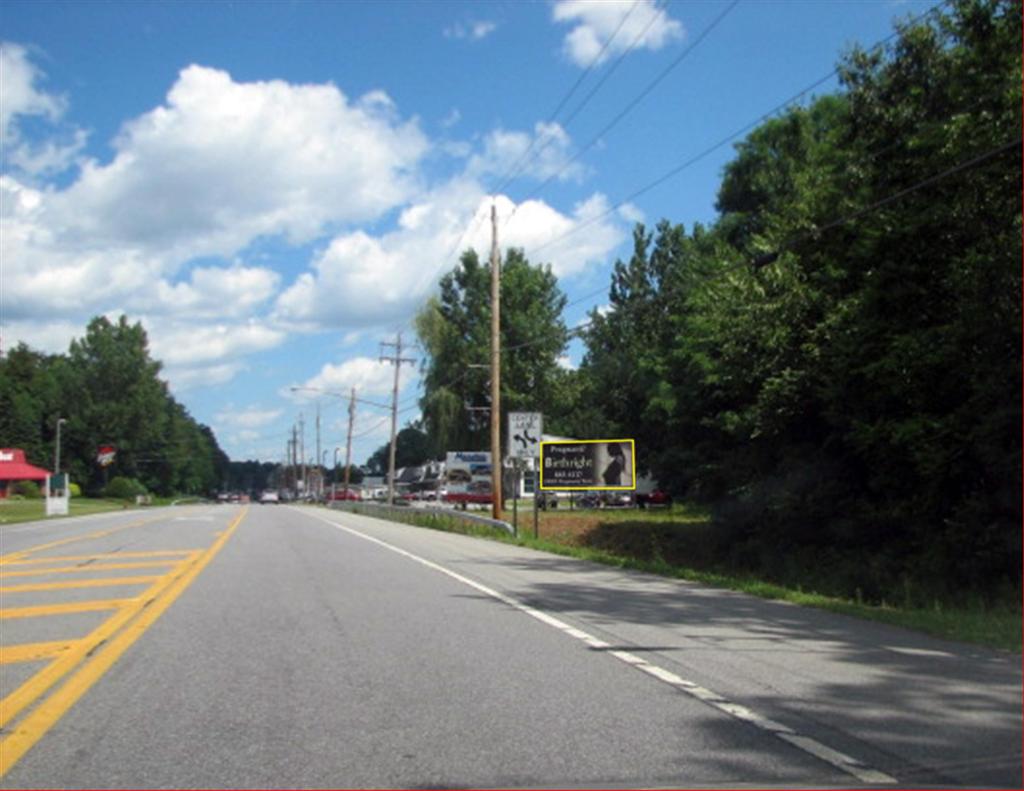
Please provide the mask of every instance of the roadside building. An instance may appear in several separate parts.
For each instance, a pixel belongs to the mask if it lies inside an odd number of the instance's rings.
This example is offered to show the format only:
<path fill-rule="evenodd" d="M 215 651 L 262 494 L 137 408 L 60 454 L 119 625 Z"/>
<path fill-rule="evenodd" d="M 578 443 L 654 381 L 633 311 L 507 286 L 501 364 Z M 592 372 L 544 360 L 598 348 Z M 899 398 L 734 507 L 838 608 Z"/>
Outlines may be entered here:
<path fill-rule="evenodd" d="M 6 498 L 13 484 L 21 481 L 30 480 L 38 482 L 45 482 L 50 475 L 49 471 L 27 463 L 24 450 L 3 447 L 0 451 L 0 499 Z"/>

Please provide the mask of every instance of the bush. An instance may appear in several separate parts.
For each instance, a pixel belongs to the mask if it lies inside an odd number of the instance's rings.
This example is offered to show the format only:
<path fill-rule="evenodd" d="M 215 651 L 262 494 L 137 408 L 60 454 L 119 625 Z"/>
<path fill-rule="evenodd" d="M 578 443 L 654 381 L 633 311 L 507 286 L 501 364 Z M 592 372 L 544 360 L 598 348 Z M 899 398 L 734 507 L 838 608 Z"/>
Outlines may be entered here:
<path fill-rule="evenodd" d="M 71 497 L 81 497 L 82 493 L 81 488 L 78 484 L 74 483 L 69 483 L 69 493 Z"/>
<path fill-rule="evenodd" d="M 41 498 L 42 493 L 38 484 L 33 481 L 28 480 L 24 481 L 19 481 L 13 484 L 10 491 L 14 494 L 20 495 L 28 499 L 36 499 Z"/>
<path fill-rule="evenodd" d="M 134 500 L 136 496 L 147 494 L 145 487 L 138 481 L 134 479 L 118 476 L 111 480 L 107 485 L 103 491 L 103 496 L 110 499 L 129 500 Z"/>

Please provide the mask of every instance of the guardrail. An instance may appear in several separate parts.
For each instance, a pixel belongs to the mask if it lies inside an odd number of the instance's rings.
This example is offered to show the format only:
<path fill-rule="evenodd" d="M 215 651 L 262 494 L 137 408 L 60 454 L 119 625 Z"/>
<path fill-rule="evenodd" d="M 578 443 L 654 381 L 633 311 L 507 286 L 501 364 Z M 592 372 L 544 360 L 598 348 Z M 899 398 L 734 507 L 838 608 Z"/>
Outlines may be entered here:
<path fill-rule="evenodd" d="M 514 536 L 516 532 L 514 526 L 507 522 L 453 509 L 419 507 L 410 505 L 396 506 L 373 502 L 361 501 L 333 501 L 327 504 L 329 508 L 404 522 L 408 522 L 410 516 L 433 517 L 449 519 L 453 521 L 479 524 L 503 530 Z"/>

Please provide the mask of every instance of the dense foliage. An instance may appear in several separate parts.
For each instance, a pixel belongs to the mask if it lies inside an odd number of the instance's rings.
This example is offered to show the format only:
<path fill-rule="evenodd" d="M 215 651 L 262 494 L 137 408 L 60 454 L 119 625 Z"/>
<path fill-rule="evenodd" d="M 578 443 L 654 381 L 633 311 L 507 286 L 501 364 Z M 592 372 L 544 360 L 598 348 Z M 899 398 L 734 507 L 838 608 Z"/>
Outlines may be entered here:
<path fill-rule="evenodd" d="M 1021 0 L 956 0 L 901 30 L 887 49 L 848 52 L 838 67 L 844 89 L 764 122 L 741 143 L 723 175 L 715 224 L 690 229 L 664 221 L 653 230 L 637 226 L 631 259 L 615 263 L 607 307 L 592 313 L 582 335 L 587 349 L 579 371 L 533 383 L 507 407 L 535 405 L 575 437 L 635 436 L 641 465 L 674 493 L 709 503 L 715 512 L 720 563 L 875 601 L 897 592 L 909 602 L 969 596 L 1019 597 L 1021 578 Z M 450 445 L 480 439 L 482 426 L 461 408 L 484 400 L 486 371 L 466 367 L 486 360 L 487 302 L 482 269 L 469 257 L 443 284 L 441 297 L 419 324 L 431 357 L 424 408 L 428 433 Z M 504 337 L 503 381 L 514 388 L 518 338 Z M 566 335 L 560 319 L 553 318 L 545 361 L 557 359 Z M 446 426 L 470 426 L 465 439 Z"/>
<path fill-rule="evenodd" d="M 72 341 L 68 355 L 44 355 L 20 344 L 0 360 L 0 445 L 24 449 L 31 463 L 53 469 L 58 417 L 67 420 L 61 429 L 61 467 L 88 493 L 96 494 L 119 477 L 137 481 L 143 490 L 163 495 L 178 493 L 207 493 L 217 489 L 225 477 L 228 461 L 209 428 L 197 423 L 169 393 L 165 383 L 159 379 L 160 363 L 150 358 L 146 334 L 140 324 L 129 324 L 124 316 L 116 324 L 101 316 L 91 321 L 83 338 Z M 115 462 L 105 470 L 96 463 L 98 447 L 107 445 L 116 448 Z"/>
<path fill-rule="evenodd" d="M 429 439 L 429 452 L 435 457 L 442 457 L 446 451 L 489 449 L 491 266 L 480 263 L 475 252 L 467 251 L 453 271 L 442 277 L 439 298 L 431 300 L 416 318 L 416 328 L 425 352 L 423 376 L 425 394 L 421 402 L 424 428 Z M 502 411 L 539 411 L 541 406 L 559 403 L 561 372 L 558 362 L 569 336 L 561 316 L 566 300 L 549 266 L 532 266 L 519 249 L 511 249 L 501 265 L 500 326 L 502 348 L 512 352 L 503 357 L 501 384 Z"/>

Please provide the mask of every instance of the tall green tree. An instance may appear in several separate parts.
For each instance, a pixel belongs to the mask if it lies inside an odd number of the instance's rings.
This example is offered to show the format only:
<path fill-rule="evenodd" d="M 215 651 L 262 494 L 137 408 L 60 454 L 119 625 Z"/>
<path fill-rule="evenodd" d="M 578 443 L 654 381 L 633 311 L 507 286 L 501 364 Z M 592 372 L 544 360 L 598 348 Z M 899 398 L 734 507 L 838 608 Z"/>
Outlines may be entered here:
<path fill-rule="evenodd" d="M 489 374 L 490 344 L 490 264 L 481 264 L 474 250 L 465 252 L 455 269 L 441 279 L 439 297 L 431 299 L 416 318 L 416 330 L 425 351 L 423 370 L 424 395 L 421 401 L 424 425 L 434 456 L 453 450 L 482 449 L 489 447 L 488 433 L 490 397 Z M 502 265 L 500 327 L 502 353 L 501 389 L 502 411 L 545 411 L 555 404 L 564 381 L 558 363 L 569 337 L 561 313 L 567 301 L 549 265 L 531 265 L 520 250 L 510 249 Z"/>
<path fill-rule="evenodd" d="M 409 466 L 418 466 L 430 460 L 432 456 L 429 439 L 426 433 L 421 428 L 410 424 L 396 433 L 396 469 Z M 386 474 L 389 468 L 390 454 L 390 441 L 378 448 L 369 458 L 366 465 L 375 475 Z"/>
<path fill-rule="evenodd" d="M 90 322 L 84 338 L 73 341 L 68 355 L 43 355 L 21 344 L 0 360 L 0 444 L 23 448 L 32 462 L 52 469 L 54 460 L 57 419 L 63 417 L 61 465 L 86 491 L 99 492 L 105 477 L 94 461 L 99 445 L 110 444 L 118 449 L 117 459 L 109 474 L 139 479 L 147 489 L 162 494 L 211 492 L 224 478 L 228 460 L 208 427 L 198 425 L 183 406 L 175 401 L 159 378 L 160 364 L 149 356 L 147 336 L 140 324 L 131 325 L 123 316 L 116 323 L 101 317 Z"/>

